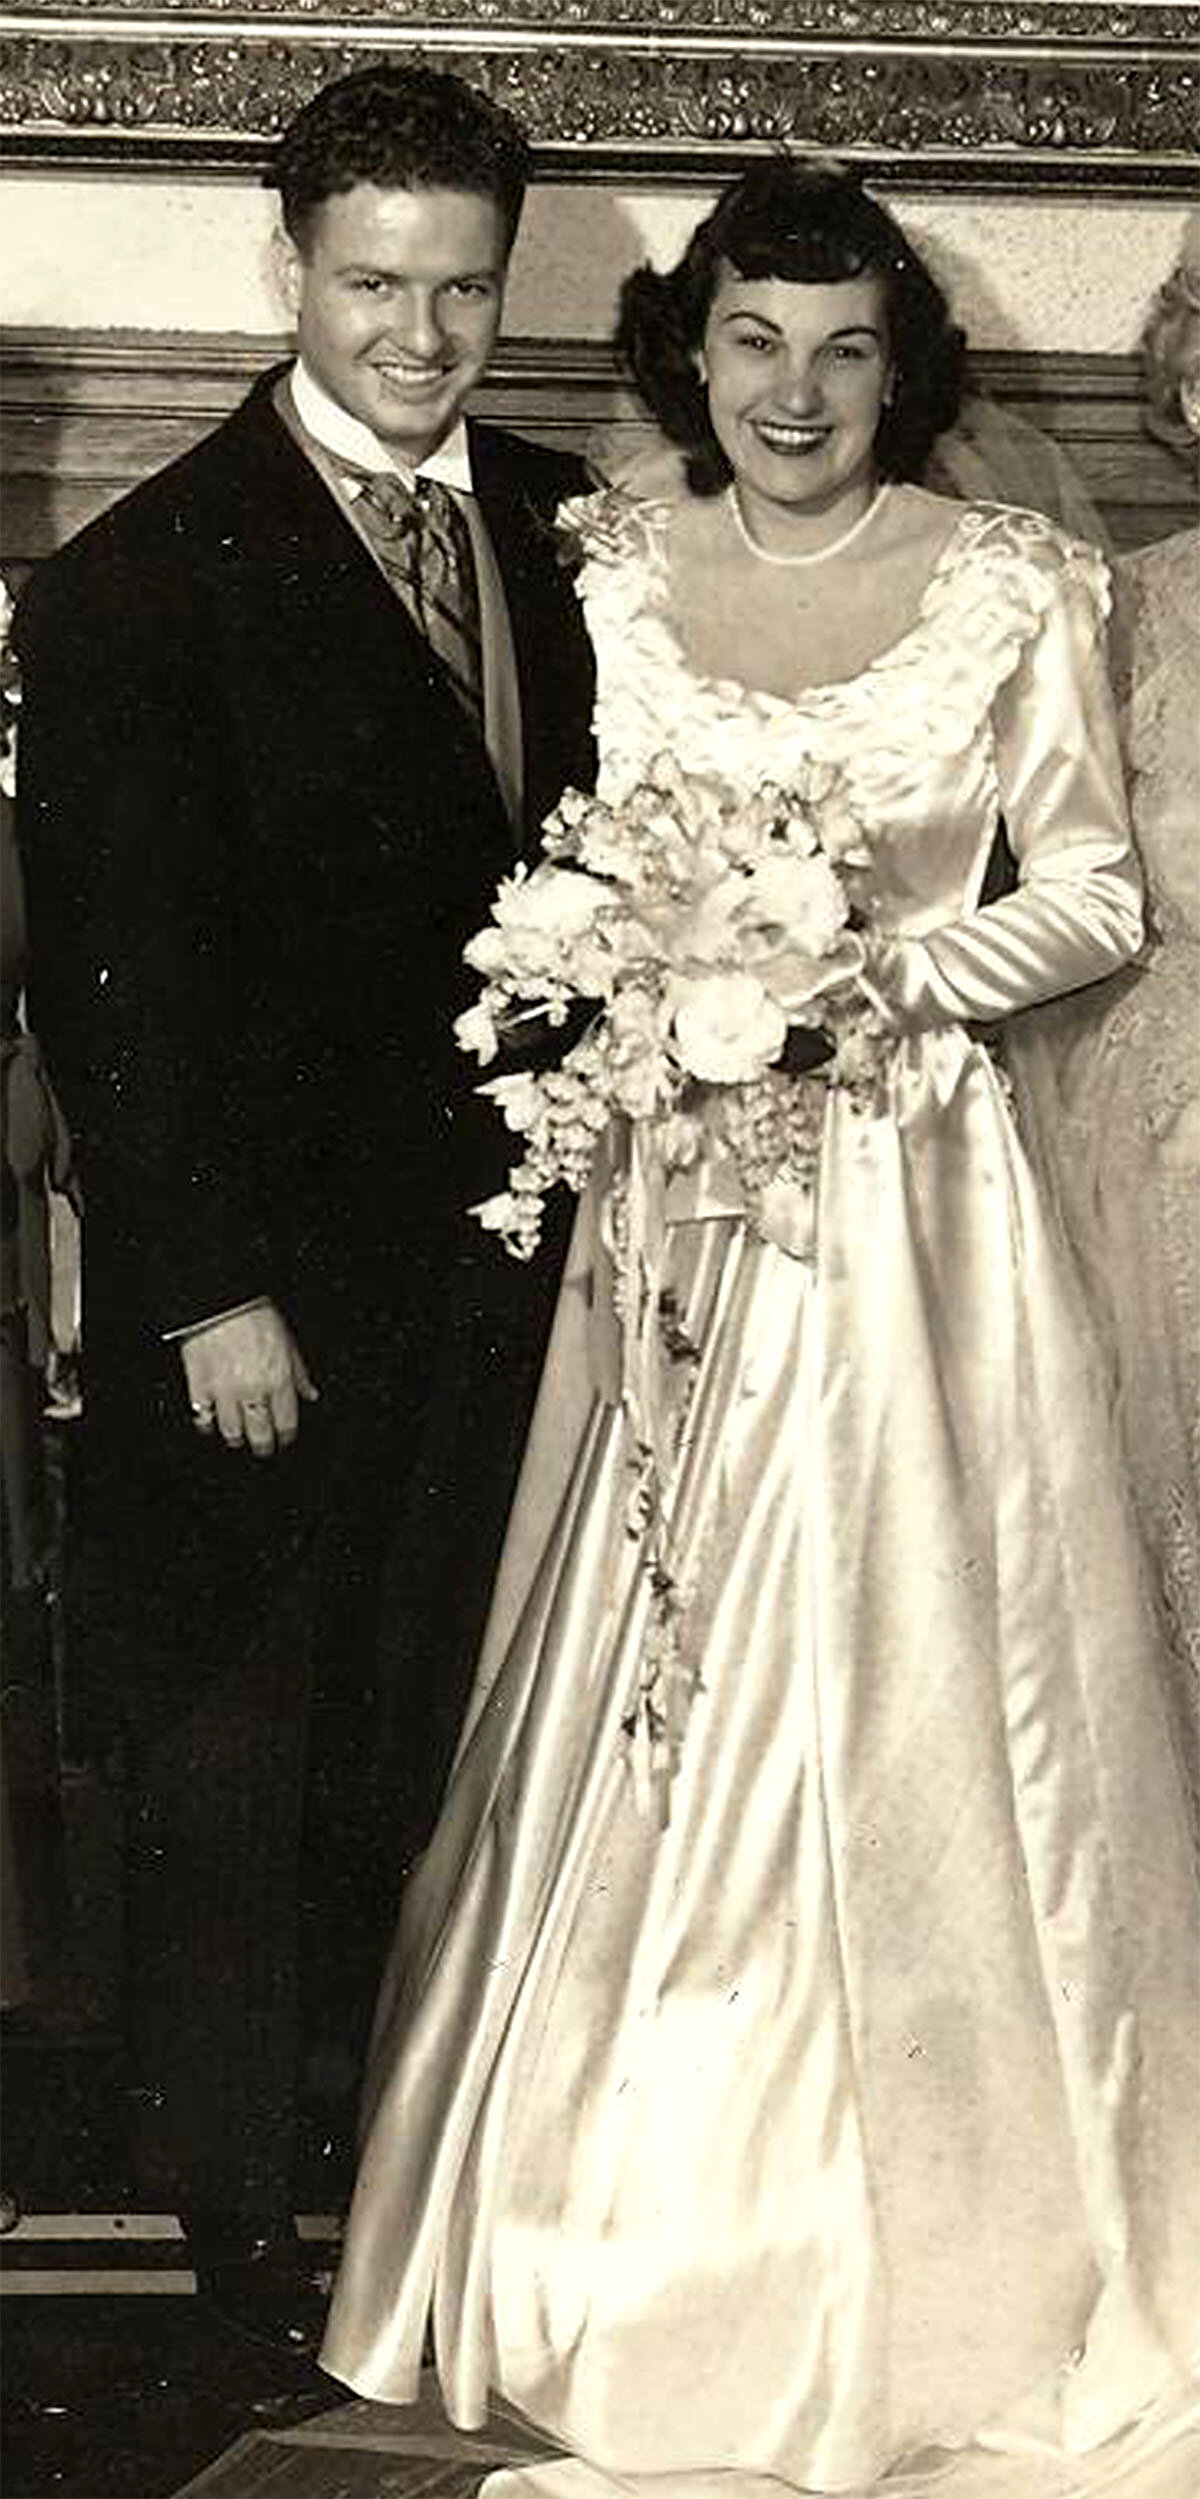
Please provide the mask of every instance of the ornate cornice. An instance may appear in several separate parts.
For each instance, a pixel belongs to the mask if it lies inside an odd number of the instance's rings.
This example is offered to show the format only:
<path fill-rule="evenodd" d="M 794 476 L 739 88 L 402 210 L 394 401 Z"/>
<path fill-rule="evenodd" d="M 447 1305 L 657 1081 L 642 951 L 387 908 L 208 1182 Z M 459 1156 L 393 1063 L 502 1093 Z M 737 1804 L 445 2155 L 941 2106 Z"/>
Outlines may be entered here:
<path fill-rule="evenodd" d="M 670 33 L 760 34 L 783 40 L 892 41 L 930 45 L 1011 42 L 1052 48 L 1066 44 L 1180 46 L 1196 42 L 1200 11 L 1175 0 L 1128 0 L 1125 6 L 1102 5 L 1102 0 L 655 0 L 514 0 L 423 0 L 413 9 L 379 0 L 211 0 L 87 0 L 23 0 L 11 18 L 26 21 L 97 18 L 152 23 L 170 18 L 200 27 L 215 22 L 276 20 L 333 30 L 350 20 L 372 23 L 383 37 L 425 26 L 451 27 L 466 35 L 522 29 L 555 36 L 568 27 L 600 36 L 626 29 L 644 38 Z"/>
<path fill-rule="evenodd" d="M 455 0 L 424 0 L 419 14 L 348 0 L 336 11 L 300 0 L 213 0 L 202 12 L 163 2 L 152 12 L 130 0 L 65 10 L 31 0 L 0 21 L 0 125 L 9 161 L 252 167 L 288 116 L 325 81 L 374 57 L 414 54 L 453 68 L 515 109 L 538 145 L 546 172 L 581 179 L 633 176 L 641 183 L 719 176 L 751 149 L 781 143 L 851 156 L 894 183 L 1192 192 L 1198 171 L 1200 8 L 1134 0 L 1122 9 L 1091 6 L 1089 0 L 917 0 L 667 0 L 651 14 L 642 0 L 510 0 L 465 11 Z"/>

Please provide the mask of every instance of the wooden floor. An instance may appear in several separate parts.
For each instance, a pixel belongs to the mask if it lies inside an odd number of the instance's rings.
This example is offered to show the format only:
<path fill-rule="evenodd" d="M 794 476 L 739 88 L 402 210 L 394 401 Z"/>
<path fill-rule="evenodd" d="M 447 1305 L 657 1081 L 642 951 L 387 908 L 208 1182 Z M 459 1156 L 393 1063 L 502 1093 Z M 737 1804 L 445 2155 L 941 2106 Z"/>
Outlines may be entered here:
<path fill-rule="evenodd" d="M 60 2213 L 28 2216 L 0 2245 L 3 2292 L 4 2426 L 3 2499 L 475 2499 L 485 2484 L 485 2499 L 618 2499 L 627 2486 L 574 2463 L 554 2466 L 552 2450 L 499 2405 L 486 2432 L 467 2437 L 447 2425 L 432 2379 L 421 2405 L 405 2409 L 355 2400 L 319 2371 L 249 2347 L 198 2300 L 170 2217 Z M 1196 2499 L 1200 2491 L 1200 2399 L 1074 2466 L 976 2454 L 878 2484 L 869 2499 Z M 739 2476 L 702 2476 L 694 2499 L 713 2499 L 718 2486 L 739 2499 Z M 784 2485 L 749 2477 L 743 2499 L 786 2498 Z M 319 2217 L 301 2222 L 307 2236 L 333 2245 L 329 2223 Z M 671 2499 L 693 2499 L 681 2479 L 672 2481 Z"/>
<path fill-rule="evenodd" d="M 160 2275 L 156 2297 L 94 2290 L 4 2298 L 3 2305 L 3 2439 L 0 2478 L 6 2499 L 167 2499 L 257 2430 L 289 2427 L 313 2412 L 327 2414 L 338 2403 L 338 2390 L 328 2379 L 285 2358 L 262 2355 L 236 2338 L 192 2295 L 167 2289 Z"/>
<path fill-rule="evenodd" d="M 31 2216 L 2 2244 L 4 2396 L 3 2499 L 219 2499 L 374 2499 L 473 2499 L 481 2480 L 498 2466 L 547 2452 L 541 2442 L 507 2424 L 471 2439 L 449 2428 L 434 2390 L 416 2410 L 356 2402 L 321 2372 L 251 2350 L 195 2298 L 191 2275 L 179 2262 L 176 2226 L 160 2216 Z"/>

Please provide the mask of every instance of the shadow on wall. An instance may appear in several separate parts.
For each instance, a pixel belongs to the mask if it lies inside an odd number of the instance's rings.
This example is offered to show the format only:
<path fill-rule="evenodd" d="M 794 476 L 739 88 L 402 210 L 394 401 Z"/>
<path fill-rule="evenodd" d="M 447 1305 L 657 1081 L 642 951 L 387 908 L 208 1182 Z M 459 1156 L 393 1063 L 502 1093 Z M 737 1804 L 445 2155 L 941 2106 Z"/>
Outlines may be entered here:
<path fill-rule="evenodd" d="M 506 306 L 505 329 L 510 336 L 610 339 L 615 325 L 618 293 L 624 277 L 648 258 L 647 240 L 626 203 L 602 184 L 576 189 L 535 185 L 529 197 L 513 261 Z"/>

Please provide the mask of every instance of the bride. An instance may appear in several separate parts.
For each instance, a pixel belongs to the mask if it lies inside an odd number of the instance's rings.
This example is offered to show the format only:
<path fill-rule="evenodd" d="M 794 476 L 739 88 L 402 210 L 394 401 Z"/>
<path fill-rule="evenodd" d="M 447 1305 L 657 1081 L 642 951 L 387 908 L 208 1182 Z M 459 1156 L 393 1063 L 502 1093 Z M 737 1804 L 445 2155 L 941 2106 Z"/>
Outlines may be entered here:
<path fill-rule="evenodd" d="M 365 2395 L 413 2401 L 429 2322 L 450 2418 L 477 2427 L 495 2391 L 598 2476 L 694 2499 L 712 2487 L 848 2491 L 933 2450 L 1080 2453 L 1186 2388 L 1200 2322 L 1196 1901 L 1182 1788 L 1157 1698 L 1155 1636 L 1089 1338 L 1039 1204 L 990 1036 L 1015 1010 L 1105 977 L 1136 954 L 1142 922 L 1100 639 L 1109 591 L 1099 556 L 1026 511 L 944 501 L 911 482 L 956 407 L 962 342 L 913 247 L 853 178 L 771 161 L 728 188 L 667 277 L 642 270 L 625 289 L 622 338 L 650 410 L 686 454 L 688 493 L 663 505 L 606 493 L 569 509 L 597 662 L 601 790 L 617 809 L 666 747 L 682 772 L 744 794 L 783 783 L 858 827 L 870 864 L 841 984 L 871 1000 L 889 1035 L 882 1095 L 871 1108 L 823 1077 L 822 1159 L 808 1235 L 799 1191 L 748 1197 L 718 1140 L 665 1184 L 663 1302 L 694 1359 L 664 1370 L 665 1507 L 687 1702 L 666 1774 L 647 1780 L 628 1730 L 644 1680 L 654 1582 L 628 1513 L 634 1415 L 611 1306 L 623 1142 L 617 1137 L 581 1210 L 471 1716 L 436 1837 L 410 1888 L 376 2026 L 364 2150 L 322 2362 Z M 984 900 L 1001 819 L 1020 872 L 1018 889 Z"/>

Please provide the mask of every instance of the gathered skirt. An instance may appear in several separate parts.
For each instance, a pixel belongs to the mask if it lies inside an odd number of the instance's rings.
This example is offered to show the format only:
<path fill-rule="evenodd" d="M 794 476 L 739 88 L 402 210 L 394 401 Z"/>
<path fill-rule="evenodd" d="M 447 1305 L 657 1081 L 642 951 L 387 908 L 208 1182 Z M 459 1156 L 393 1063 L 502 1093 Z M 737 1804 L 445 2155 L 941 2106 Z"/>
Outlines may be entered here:
<path fill-rule="evenodd" d="M 323 2363 L 366 2395 L 412 2401 L 430 2314 L 447 2411 L 464 2428 L 483 2422 L 490 2388 L 598 2471 L 695 2495 L 707 2473 L 846 2492 L 924 2452 L 975 2446 L 1081 2453 L 1189 2383 L 1200 2338 L 1200 1947 L 1194 1858 L 1162 1693 L 1156 1625 L 1088 1335 L 988 1055 L 955 1030 L 900 1050 L 886 1119 L 830 1098 L 812 1259 L 789 1256 L 733 1213 L 703 1213 L 667 1227 L 664 1283 L 691 1359 L 667 1366 L 665 1519 L 687 1689 L 675 1758 L 655 1774 L 634 1731 L 655 1595 L 631 1508 L 630 1422 L 597 1355 L 593 1207 L 566 1283 L 489 1650 L 437 1835 L 409 1890 L 376 2026 L 363 2157 Z"/>

